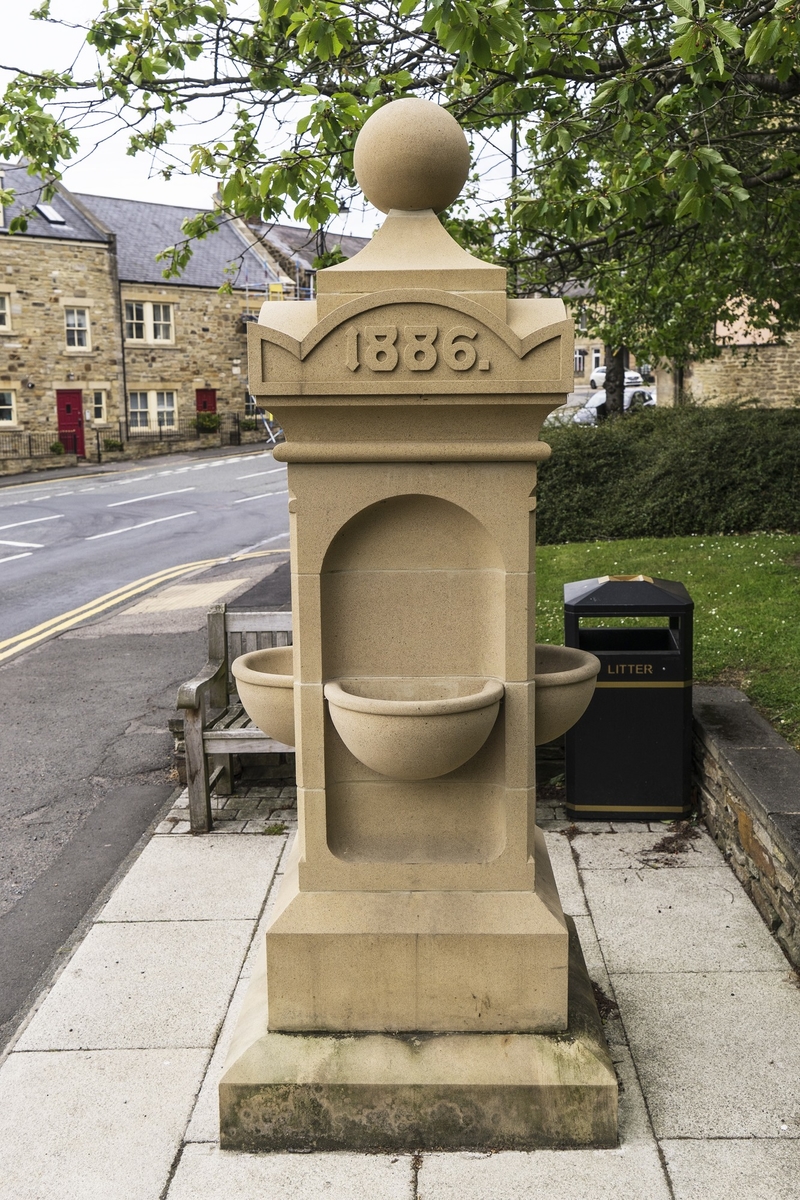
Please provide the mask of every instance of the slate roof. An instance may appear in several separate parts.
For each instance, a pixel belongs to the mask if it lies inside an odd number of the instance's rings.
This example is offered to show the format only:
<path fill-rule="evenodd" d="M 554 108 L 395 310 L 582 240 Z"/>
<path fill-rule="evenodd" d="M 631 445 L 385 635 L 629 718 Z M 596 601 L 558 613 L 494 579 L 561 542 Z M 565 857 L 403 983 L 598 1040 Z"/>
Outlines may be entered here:
<path fill-rule="evenodd" d="M 70 192 L 61 185 L 50 203 L 65 223 L 52 223 L 36 212 L 28 219 L 27 236 L 100 242 L 108 241 L 109 231 L 116 235 L 119 279 L 125 283 L 175 284 L 215 289 L 228 280 L 242 290 L 247 283 L 256 288 L 265 276 L 263 262 L 232 224 L 224 222 L 215 233 L 194 244 L 193 256 L 181 276 L 165 282 L 163 271 L 166 264 L 156 260 L 156 254 L 182 239 L 181 223 L 202 209 Z M 251 226 L 267 245 L 309 272 L 317 252 L 315 235 L 307 228 L 264 223 Z M 41 193 L 41 181 L 27 174 L 24 164 L 0 165 L 7 186 L 16 190 L 15 204 L 5 210 L 4 233 L 14 215 L 26 207 L 35 205 Z M 351 257 L 366 246 L 368 239 L 328 232 L 327 245 L 331 248 L 339 243 L 346 257 Z"/>
<path fill-rule="evenodd" d="M 253 231 L 287 257 L 291 259 L 297 259 L 302 270 L 309 271 L 317 254 L 316 235 L 307 228 L 268 223 L 248 222 Z M 338 244 L 347 258 L 351 258 L 368 244 L 369 239 L 327 231 L 326 236 L 326 245 L 330 250 Z"/>
<path fill-rule="evenodd" d="M 43 216 L 34 212 L 28 219 L 27 235 L 43 238 L 101 242 L 108 241 L 108 235 L 101 225 L 94 224 L 72 201 L 68 192 L 59 190 L 48 203 L 64 220 L 63 224 L 52 223 Z M 24 166 L 0 163 L 0 170 L 4 177 L 4 183 L 7 188 L 13 188 L 16 194 L 13 205 L 4 208 L 4 220 L 0 233 L 8 233 L 11 220 L 25 209 L 34 205 L 39 201 L 43 185 L 40 179 L 29 175 Z"/>
<path fill-rule="evenodd" d="M 181 225 L 184 220 L 195 216 L 200 210 L 194 207 L 181 207 L 155 203 L 82 194 L 77 198 L 117 235 L 118 269 L 120 281 L 125 282 L 164 284 L 163 270 L 166 264 L 156 260 L 156 254 L 182 239 Z M 213 234 L 195 244 L 192 258 L 180 277 L 169 280 L 173 284 L 217 288 L 228 280 L 238 287 L 244 287 L 244 261 L 250 261 L 252 279 L 260 279 L 264 269 L 257 257 L 229 224 L 225 223 Z M 228 266 L 234 266 L 233 274 L 225 273 Z"/>

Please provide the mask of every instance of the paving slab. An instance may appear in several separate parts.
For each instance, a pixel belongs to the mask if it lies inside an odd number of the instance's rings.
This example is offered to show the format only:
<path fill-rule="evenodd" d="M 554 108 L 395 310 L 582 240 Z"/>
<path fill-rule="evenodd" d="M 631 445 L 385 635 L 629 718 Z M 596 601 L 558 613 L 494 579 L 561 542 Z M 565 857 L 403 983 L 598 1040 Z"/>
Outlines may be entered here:
<path fill-rule="evenodd" d="M 207 1050 L 157 1050 L 11 1054 L 0 1073 L 0 1196 L 9 1200 L 159 1200 L 180 1143 L 207 1057 Z"/>
<path fill-rule="evenodd" d="M 651 1125 L 644 1098 L 631 1054 L 627 1046 L 609 1046 L 619 1084 L 619 1142 L 622 1147 L 644 1144 L 655 1145 L 655 1136 Z"/>
<path fill-rule="evenodd" d="M 503 1152 L 491 1155 L 466 1153 L 425 1154 L 419 1173 L 418 1195 L 426 1200 L 543 1200 L 650 1200 L 671 1200 L 668 1187 L 655 1145 L 622 1146 L 614 1150 Z"/>
<path fill-rule="evenodd" d="M 774 1140 L 704 1140 L 663 1141 L 662 1147 L 676 1200 L 760 1200 L 796 1200 L 800 1191 L 800 1143 Z"/>
<path fill-rule="evenodd" d="M 249 977 L 240 979 L 233 996 L 221 1031 L 206 1071 L 185 1137 L 186 1142 L 219 1143 L 219 1105 L 218 1086 L 223 1073 L 227 1055 L 235 1030 L 249 982 Z"/>
<path fill-rule="evenodd" d="M 569 839 L 560 832 L 545 832 L 545 839 L 564 913 L 570 916 L 584 915 L 588 912 L 576 865 L 571 851 Z"/>
<path fill-rule="evenodd" d="M 217 1146 L 186 1145 L 165 1200 L 274 1200 L 388 1200 L 412 1200 L 414 1192 L 411 1155 L 364 1155 L 344 1153 L 303 1154 L 268 1154 L 258 1155 L 220 1151 Z"/>
<path fill-rule="evenodd" d="M 611 975 L 654 1128 L 658 1138 L 757 1138 L 800 1139 L 800 1038 L 800 992 L 793 972 L 681 974 Z"/>
<path fill-rule="evenodd" d="M 633 870 L 586 870 L 582 874 L 584 888 L 607 967 L 613 978 L 616 971 L 651 972 L 736 970 L 746 972 L 786 968 L 786 961 L 757 911 L 728 866 L 681 871 L 643 867 Z"/>
<path fill-rule="evenodd" d="M 17 1044 L 19 1050 L 51 1050 L 181 1046 L 212 1047 L 223 1019 L 251 938 L 253 923 L 246 921 L 117 924 L 98 924 L 90 931 Z"/>
<path fill-rule="evenodd" d="M 254 919 L 258 917 L 283 848 L 281 838 L 248 838 L 235 841 L 212 838 L 186 838 L 155 836 L 114 893 L 98 919 L 102 922 L 230 920 Z"/>
<path fill-rule="evenodd" d="M 605 991 L 610 991 L 611 985 L 605 963 L 592 918 L 589 914 L 577 915 L 573 918 L 589 976 L 593 983 L 599 984 Z"/>
<path fill-rule="evenodd" d="M 572 841 L 573 850 L 577 853 L 579 870 L 612 869 L 635 869 L 645 866 L 672 868 L 723 867 L 725 863 L 722 853 L 707 832 L 698 830 L 696 836 L 687 841 L 685 850 L 680 852 L 660 851 L 654 849 L 658 843 L 671 838 L 670 829 L 662 827 L 656 831 L 638 827 L 634 830 L 625 829 L 606 835 L 578 834 Z"/>

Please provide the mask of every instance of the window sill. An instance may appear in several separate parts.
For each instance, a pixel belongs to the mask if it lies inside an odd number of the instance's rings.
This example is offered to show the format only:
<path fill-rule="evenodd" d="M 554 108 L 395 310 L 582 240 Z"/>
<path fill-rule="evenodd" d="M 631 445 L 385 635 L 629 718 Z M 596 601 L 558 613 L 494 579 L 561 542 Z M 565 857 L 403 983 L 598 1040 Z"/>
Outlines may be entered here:
<path fill-rule="evenodd" d="M 178 348 L 176 342 L 135 340 L 125 340 L 124 345 L 126 349 L 134 349 L 139 348 L 151 350 L 156 349 L 174 349 Z"/>
<path fill-rule="evenodd" d="M 90 347 L 65 347 L 63 352 L 70 356 L 84 356 L 96 353 L 94 349 Z"/>

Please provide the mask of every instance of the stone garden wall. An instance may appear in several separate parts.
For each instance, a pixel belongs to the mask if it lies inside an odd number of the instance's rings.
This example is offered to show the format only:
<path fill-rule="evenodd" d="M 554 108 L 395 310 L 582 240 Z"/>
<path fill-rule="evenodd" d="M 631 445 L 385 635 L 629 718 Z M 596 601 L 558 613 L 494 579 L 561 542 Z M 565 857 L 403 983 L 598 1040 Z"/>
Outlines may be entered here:
<path fill-rule="evenodd" d="M 698 804 L 709 830 L 792 963 L 800 968 L 800 755 L 753 709 L 742 692 L 732 688 L 698 688 L 694 688 L 694 773 Z"/>

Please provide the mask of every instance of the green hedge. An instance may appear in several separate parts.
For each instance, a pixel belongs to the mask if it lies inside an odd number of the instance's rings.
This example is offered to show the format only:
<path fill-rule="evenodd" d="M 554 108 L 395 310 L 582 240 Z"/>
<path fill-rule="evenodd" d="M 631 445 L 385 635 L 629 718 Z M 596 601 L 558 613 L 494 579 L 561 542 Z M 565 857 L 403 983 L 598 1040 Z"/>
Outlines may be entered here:
<path fill-rule="evenodd" d="M 621 419 L 610 419 L 595 427 L 568 425 L 545 429 L 540 436 L 552 446 L 552 457 L 540 467 L 537 494 L 537 538 L 540 543 L 560 543 L 609 539 L 771 531 L 800 532 L 800 410 L 726 406 L 705 407 L 693 406 L 647 410 Z"/>

